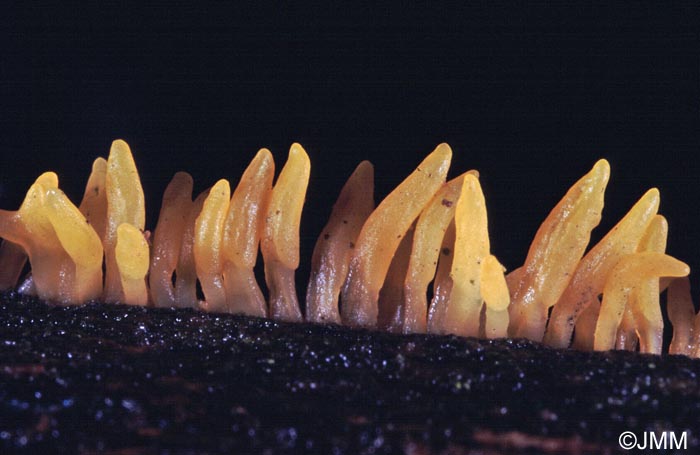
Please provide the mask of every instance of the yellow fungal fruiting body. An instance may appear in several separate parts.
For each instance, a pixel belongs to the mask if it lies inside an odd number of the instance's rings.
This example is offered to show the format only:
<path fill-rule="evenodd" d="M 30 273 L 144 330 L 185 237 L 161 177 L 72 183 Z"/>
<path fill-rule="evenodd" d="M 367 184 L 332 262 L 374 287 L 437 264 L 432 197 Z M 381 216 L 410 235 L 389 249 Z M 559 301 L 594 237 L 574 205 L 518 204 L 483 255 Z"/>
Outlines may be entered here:
<path fill-rule="evenodd" d="M 114 252 L 117 238 L 117 228 L 123 223 L 127 223 L 143 231 L 145 227 L 145 204 L 143 191 L 137 169 L 129 146 L 123 140 L 117 140 L 113 142 L 107 162 L 105 185 L 107 208 L 106 212 L 107 216 L 104 239 L 102 239 L 104 247 L 106 267 L 104 300 L 108 302 L 119 302 L 122 295 L 121 282 Z"/>
<path fill-rule="evenodd" d="M 252 160 L 242 177 L 232 196 L 224 228 L 223 248 L 224 262 L 224 283 L 228 309 L 233 312 L 262 317 L 267 316 L 267 304 L 255 278 L 254 271 L 268 203 L 271 195 L 274 172 L 274 162 L 271 152 L 266 149 L 261 149 Z"/>
<path fill-rule="evenodd" d="M 134 305 L 145 306 L 148 302 L 148 290 L 146 286 L 146 275 L 149 269 L 149 247 L 142 231 L 134 226 L 124 222 L 117 229 L 117 240 L 115 246 L 115 258 L 119 272 L 123 295 L 121 301 Z"/>
<path fill-rule="evenodd" d="M 700 357 L 700 318 L 691 301 L 688 265 L 666 254 L 668 223 L 658 212 L 659 191 L 651 188 L 598 244 L 586 252 L 591 232 L 600 220 L 610 170 L 607 161 L 601 160 L 567 192 L 538 229 L 524 263 L 505 276 L 505 268 L 491 251 L 486 201 L 475 170 L 446 181 L 453 151 L 442 143 L 375 208 L 373 166 L 363 161 L 348 179 L 315 246 L 306 298 L 306 320 L 314 322 L 329 322 L 409 333 L 443 333 L 486 338 L 521 336 L 556 347 L 595 350 L 622 349 L 661 354 L 664 326 L 660 295 L 668 285 L 667 310 L 673 331 L 670 353 Z M 300 144 L 292 144 L 287 161 L 274 184 L 275 164 L 270 150 L 261 149 L 248 166 L 232 194 L 228 179 L 222 179 L 192 200 L 193 180 L 189 174 L 178 172 L 167 187 L 153 237 L 145 229 L 144 195 L 131 150 L 123 140 L 113 141 L 108 159 L 95 159 L 79 209 L 59 190 L 57 174 L 46 172 L 35 179 L 18 211 L 0 211 L 0 291 L 17 287 L 28 258 L 31 270 L 17 290 L 60 304 L 77 304 L 95 300 L 164 307 L 199 307 L 208 311 L 237 313 L 299 322 L 303 320 L 293 276 L 300 263 L 300 222 L 310 174 L 310 159 Z M 254 275 L 259 252 L 263 258 L 268 302 Z M 198 302 L 198 282 L 205 299 Z"/>
<path fill-rule="evenodd" d="M 294 274 L 299 265 L 299 228 L 303 205 L 310 174 L 310 161 L 306 151 L 297 143 L 291 146 L 288 158 L 272 190 L 264 222 L 264 232 L 261 245 L 265 268 L 265 278 L 270 292 L 269 311 L 271 317 L 291 321 L 300 321 L 302 317 L 297 297 Z"/>
<path fill-rule="evenodd" d="M 660 354 L 662 349 L 663 333 L 663 318 L 661 311 L 659 295 L 660 291 L 659 278 L 651 278 L 641 281 L 630 297 L 629 311 L 625 311 L 626 316 L 631 313 L 633 320 L 629 322 L 629 315 L 627 323 L 635 323 L 631 329 L 635 331 L 639 340 L 641 352 Z M 662 215 L 654 215 L 637 247 L 637 252 L 650 252 L 665 253 L 668 233 L 668 223 Z"/>
<path fill-rule="evenodd" d="M 544 342 L 555 347 L 563 348 L 569 345 L 574 327 L 580 317 L 584 317 L 584 326 L 596 308 L 598 295 L 603 291 L 606 279 L 617 262 L 622 257 L 635 251 L 639 242 L 659 207 L 659 191 L 651 188 L 642 197 L 599 243 L 587 253 L 579 263 L 567 287 L 553 308 Z M 577 333 L 589 333 L 589 330 L 577 330 Z M 587 315 L 583 315 L 588 308 Z"/>
<path fill-rule="evenodd" d="M 227 307 L 225 290 L 223 280 L 223 240 L 224 224 L 230 201 L 230 186 L 227 180 L 221 178 L 211 189 L 195 222 L 194 248 L 193 249 L 197 276 L 199 277 L 205 299 L 201 306 L 208 311 L 226 311 Z"/>
<path fill-rule="evenodd" d="M 452 155 L 452 151 L 447 144 L 441 144 L 393 191 L 384 199 L 368 218 L 359 235 L 351 258 L 348 276 L 342 295 L 342 319 L 345 324 L 356 326 L 376 327 L 377 322 L 379 292 L 383 284 L 393 256 L 407 230 L 440 187 L 445 181 Z"/>
<path fill-rule="evenodd" d="M 657 278 L 662 276 L 677 277 L 686 276 L 689 272 L 689 267 L 680 261 L 662 253 L 648 252 L 641 252 L 628 255 L 622 258 L 613 269 L 606 283 L 603 293 L 603 299 L 597 321 L 594 338 L 594 350 L 608 350 L 614 347 L 616 331 L 621 319 L 630 294 L 638 285 L 640 278 L 644 279 Z"/>
<path fill-rule="evenodd" d="M 481 293 L 481 270 L 483 260 L 489 255 L 490 247 L 485 200 L 478 179 L 472 175 L 465 175 L 455 214 L 455 225 L 456 233 L 452 266 L 450 275 L 453 283 L 452 288 L 443 322 L 442 332 L 466 336 L 479 336 L 481 310 L 483 305 L 483 299 Z"/>
<path fill-rule="evenodd" d="M 570 278 L 585 250 L 590 238 L 590 232 L 600 222 L 603 205 L 603 195 L 609 178 L 610 168 L 607 161 L 599 160 L 591 171 L 574 185 L 552 211 L 537 232 L 528 253 L 520 283 L 512 291 L 512 300 L 518 311 L 510 331 L 513 335 L 541 341 L 544 333 L 548 309 L 556 303 L 569 282 Z"/>
<path fill-rule="evenodd" d="M 453 221 L 457 202 L 460 196 L 464 178 L 464 174 L 444 184 L 421 213 L 414 232 L 412 249 L 404 286 L 405 309 L 399 316 L 399 330 L 405 333 L 424 333 L 427 329 L 427 321 L 426 317 L 428 306 L 426 291 L 435 275 L 442 242 L 449 225 Z M 468 172 L 476 175 L 475 171 Z"/>

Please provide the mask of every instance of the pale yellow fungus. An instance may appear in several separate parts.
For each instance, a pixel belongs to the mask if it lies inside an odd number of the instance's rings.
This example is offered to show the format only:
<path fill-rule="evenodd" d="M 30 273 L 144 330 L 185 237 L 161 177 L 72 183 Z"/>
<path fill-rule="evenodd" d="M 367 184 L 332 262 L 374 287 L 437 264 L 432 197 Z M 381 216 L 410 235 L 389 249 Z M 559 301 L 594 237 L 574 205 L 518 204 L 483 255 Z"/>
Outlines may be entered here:
<path fill-rule="evenodd" d="M 610 165 L 602 159 L 570 189 L 538 229 L 524 264 L 508 274 L 490 250 L 486 205 L 476 170 L 444 183 L 453 153 L 447 144 L 440 144 L 376 209 L 373 200 L 373 169 L 369 161 L 360 164 L 343 188 L 314 250 L 306 304 L 306 319 L 405 332 L 447 333 L 490 338 L 522 336 L 554 346 L 589 350 L 622 349 L 661 354 L 663 326 L 659 294 L 668 286 L 668 313 L 674 329 L 670 352 L 700 358 L 700 313 L 696 314 L 690 296 L 687 265 L 665 254 L 668 224 L 658 213 L 659 191 L 651 188 L 601 241 L 583 256 L 592 230 L 600 220 Z M 289 157 L 273 187 L 274 165 L 271 152 L 261 148 L 245 171 L 233 194 L 226 179 L 192 200 L 193 179 L 186 173 L 177 173 L 165 191 L 151 249 L 145 225 L 144 194 L 131 152 L 125 141 L 113 141 L 108 160 L 95 159 L 79 209 L 58 188 L 58 176 L 50 171 L 37 177 L 18 211 L 0 211 L 0 290 L 12 289 L 60 304 L 77 304 L 98 299 L 140 305 L 190 307 L 299 321 L 302 315 L 296 292 L 294 274 L 299 265 L 299 227 L 310 171 L 309 157 L 299 144 L 291 145 Z M 260 250 L 263 258 L 269 303 L 256 280 L 254 271 Z M 31 272 L 21 277 L 28 258 Z M 205 299 L 198 303 L 198 283 Z"/>
<path fill-rule="evenodd" d="M 609 178 L 610 168 L 607 160 L 599 160 L 590 172 L 574 184 L 548 216 L 536 233 L 525 262 L 520 282 L 511 291 L 513 300 L 519 307 L 519 311 L 509 330 L 513 335 L 541 342 L 544 334 L 549 308 L 557 302 L 567 286 L 573 273 L 589 242 L 591 230 L 599 224 L 603 205 L 603 195 Z"/>
<path fill-rule="evenodd" d="M 145 205 L 143 191 L 137 169 L 129 146 L 123 140 L 115 140 L 112 144 L 107 163 L 107 170 L 105 180 L 105 188 L 107 203 L 107 217 L 103 242 L 105 258 L 105 279 L 103 299 L 107 302 L 118 302 L 122 293 L 121 282 L 114 252 L 118 226 L 126 222 L 143 231 L 145 227 Z"/>
<path fill-rule="evenodd" d="M 224 227 L 223 248 L 224 265 L 223 270 L 227 307 L 230 312 L 239 313 L 262 317 L 267 316 L 267 305 L 254 274 L 254 267 L 257 261 L 260 238 L 262 234 L 267 207 L 271 194 L 274 175 L 274 161 L 269 149 L 260 149 L 245 171 L 232 195 Z"/>
<path fill-rule="evenodd" d="M 291 146 L 288 158 L 272 190 L 265 218 L 261 247 L 264 261 L 266 282 L 270 293 L 269 313 L 272 318 L 293 321 L 300 321 L 302 317 L 296 292 L 295 271 L 299 265 L 299 228 L 304 200 L 310 174 L 310 163 L 308 155 L 301 145 L 296 143 Z"/>
<path fill-rule="evenodd" d="M 443 185 L 420 214 L 413 237 L 412 251 L 405 281 L 404 290 L 405 304 L 402 308 L 398 323 L 398 330 L 407 333 L 425 333 L 427 329 L 427 316 L 428 310 L 427 291 L 429 284 L 435 277 L 442 242 L 448 227 L 453 220 L 458 199 L 461 193 L 464 174 Z M 475 171 L 468 171 L 472 174 L 479 176 Z"/>
<path fill-rule="evenodd" d="M 221 178 L 211 189 L 195 222 L 193 251 L 197 276 L 200 282 L 205 299 L 199 306 L 208 311 L 223 312 L 228 310 L 223 280 L 223 242 L 224 224 L 230 201 L 230 186 L 227 180 Z"/>
<path fill-rule="evenodd" d="M 509 323 L 508 307 L 510 302 L 510 297 L 504 273 L 505 269 L 494 255 L 488 255 L 483 259 L 481 270 L 481 290 L 482 297 L 485 303 L 485 317 L 484 334 L 486 338 L 502 338 L 507 336 L 507 331 Z"/>
<path fill-rule="evenodd" d="M 490 247 L 485 199 L 478 179 L 473 175 L 465 175 L 455 214 L 455 225 L 456 233 L 453 259 L 451 272 L 452 288 L 442 326 L 442 332 L 466 336 L 479 336 L 480 318 L 483 303 L 483 298 L 481 292 L 481 277 L 482 263 L 489 254 Z"/>
<path fill-rule="evenodd" d="M 639 285 L 640 281 L 663 276 L 676 277 L 686 276 L 689 272 L 689 267 L 684 263 L 665 254 L 653 252 L 639 252 L 622 257 L 611 272 L 606 282 L 603 292 L 603 299 L 597 321 L 594 338 L 594 350 L 608 350 L 614 348 L 616 332 L 621 320 L 631 292 Z"/>
<path fill-rule="evenodd" d="M 634 327 L 640 342 L 640 352 L 660 354 L 662 350 L 663 332 L 664 324 L 661 312 L 659 295 L 661 291 L 659 278 L 652 278 L 645 281 L 641 281 L 632 294 L 628 306 L 634 319 Z M 668 230 L 668 223 L 662 215 L 654 215 L 637 247 L 638 252 L 647 251 L 651 252 L 664 253 L 666 249 Z"/>
<path fill-rule="evenodd" d="M 620 258 L 635 251 L 650 222 L 657 212 L 660 200 L 658 189 L 652 188 L 644 194 L 627 213 L 580 261 L 567 287 L 553 308 L 544 341 L 548 345 L 565 349 L 570 343 L 574 326 L 577 326 L 578 338 L 583 334 L 578 329 L 577 321 L 589 305 L 598 302 L 598 296 L 603 290 L 607 277 Z M 594 308 L 589 314 L 595 312 Z"/>

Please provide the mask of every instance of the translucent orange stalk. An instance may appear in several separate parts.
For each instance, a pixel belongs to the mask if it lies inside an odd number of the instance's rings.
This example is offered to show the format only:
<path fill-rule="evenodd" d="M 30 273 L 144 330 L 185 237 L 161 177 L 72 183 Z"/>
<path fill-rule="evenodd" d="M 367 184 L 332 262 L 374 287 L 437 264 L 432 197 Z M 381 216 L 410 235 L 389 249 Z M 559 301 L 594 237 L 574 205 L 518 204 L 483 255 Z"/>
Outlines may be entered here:
<path fill-rule="evenodd" d="M 361 228 L 374 208 L 374 170 L 370 161 L 363 161 L 357 167 L 344 186 L 333 208 L 328 222 L 322 231 L 316 243 L 312 258 L 311 273 L 307 290 L 306 305 L 306 320 L 313 322 L 322 322 L 341 323 L 338 301 L 342 286 L 347 277 L 351 255 Z"/>
<path fill-rule="evenodd" d="M 665 254 L 652 252 L 642 252 L 628 255 L 622 258 L 612 270 L 606 282 L 603 293 L 603 298 L 596 326 L 594 338 L 594 350 L 608 350 L 614 348 L 616 332 L 622 318 L 625 306 L 631 293 L 639 284 L 643 280 L 664 276 L 677 277 L 686 276 L 690 270 L 686 264 Z"/>
<path fill-rule="evenodd" d="M 573 185 L 563 198 L 551 212 L 538 230 L 530 248 L 524 266 L 524 270 L 519 285 L 515 288 L 512 299 L 520 310 L 515 320 L 514 331 L 515 336 L 541 341 L 544 335 L 549 308 L 557 302 L 567 286 L 571 277 L 589 242 L 592 229 L 599 223 L 604 202 L 603 198 L 611 168 L 606 160 L 599 160 L 590 172 Z"/>
<path fill-rule="evenodd" d="M 264 219 L 271 194 L 274 175 L 274 161 L 269 149 L 260 149 L 245 171 L 231 198 L 224 228 L 223 248 L 224 262 L 223 274 L 228 309 L 232 312 L 262 317 L 267 316 L 267 306 L 254 274 L 254 267 L 257 261 L 259 244 L 264 224 Z"/>
<path fill-rule="evenodd" d="M 107 170 L 105 180 L 105 187 L 107 202 L 107 218 L 103 243 L 104 247 L 106 268 L 104 298 L 105 302 L 116 302 L 120 300 L 122 293 L 120 276 L 114 252 L 117 238 L 117 230 L 119 225 L 127 223 L 142 231 L 145 227 L 145 205 L 143 191 L 137 169 L 129 146 L 123 140 L 115 140 L 112 144 L 107 163 Z"/>
<path fill-rule="evenodd" d="M 175 299 L 178 307 L 198 307 L 197 294 L 197 273 L 194 254 L 195 234 L 195 229 L 196 221 L 202 210 L 205 201 L 209 194 L 210 189 L 200 193 L 192 204 L 186 216 L 185 223 L 176 270 Z"/>
<path fill-rule="evenodd" d="M 165 190 L 158 220 L 152 239 L 152 253 L 149 278 L 149 285 L 153 302 L 156 307 L 177 307 L 187 303 L 179 301 L 176 297 L 173 275 L 177 267 L 188 216 L 193 204 L 192 199 L 193 180 L 191 176 L 184 172 L 177 172 Z"/>
<path fill-rule="evenodd" d="M 368 218 L 360 233 L 351 259 L 347 281 L 342 293 L 342 319 L 344 323 L 355 326 L 376 327 L 378 311 L 378 296 L 394 254 L 403 236 L 425 206 L 445 181 L 452 155 L 450 147 L 446 144 L 440 144 L 401 184 L 384 199 Z"/>
<path fill-rule="evenodd" d="M 310 162 L 307 154 L 300 144 L 295 143 L 291 146 L 288 158 L 273 188 L 265 219 L 264 232 L 261 245 L 265 268 L 265 277 L 270 294 L 269 313 L 272 318 L 299 322 L 302 318 L 296 291 L 294 274 L 299 265 L 299 228 L 302 210 L 310 173 Z"/>
<path fill-rule="evenodd" d="M 669 354 L 675 354 L 692 355 L 692 350 L 693 326 L 695 318 L 695 313 L 690 290 L 690 280 L 686 277 L 673 279 L 668 288 L 667 309 L 669 319 L 673 328 L 673 337 L 669 349 Z"/>
<path fill-rule="evenodd" d="M 635 251 L 650 222 L 658 210 L 660 199 L 658 190 L 653 188 L 646 192 L 621 220 L 580 261 L 567 287 L 552 310 L 544 342 L 552 347 L 565 348 L 570 344 L 574 326 L 582 313 L 592 302 L 597 302 L 598 296 L 602 292 L 608 275 L 620 258 Z"/>
<path fill-rule="evenodd" d="M 193 248 L 196 270 L 205 297 L 205 301 L 200 304 L 203 309 L 214 312 L 226 312 L 228 308 L 223 280 L 223 241 L 224 225 L 230 202 L 230 186 L 227 180 L 221 178 L 211 189 L 203 204 L 202 210 L 196 220 L 194 232 L 194 244 Z"/>

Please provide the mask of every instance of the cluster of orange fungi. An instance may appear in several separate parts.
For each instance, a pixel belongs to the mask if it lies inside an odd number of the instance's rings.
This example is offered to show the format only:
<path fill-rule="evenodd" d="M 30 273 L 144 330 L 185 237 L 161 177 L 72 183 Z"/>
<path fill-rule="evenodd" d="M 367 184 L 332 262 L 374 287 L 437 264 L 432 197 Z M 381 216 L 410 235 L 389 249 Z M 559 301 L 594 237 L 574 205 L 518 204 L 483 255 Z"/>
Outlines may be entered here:
<path fill-rule="evenodd" d="M 327 322 L 409 333 L 437 333 L 486 338 L 523 337 L 557 347 L 590 350 L 626 349 L 661 354 L 664 325 L 659 296 L 666 289 L 668 316 L 674 330 L 669 352 L 700 357 L 700 314 L 696 315 L 690 296 L 687 265 L 665 253 L 668 224 L 658 212 L 659 190 L 649 189 L 609 233 L 589 250 L 590 233 L 600 222 L 610 167 L 603 159 L 572 186 L 539 227 L 523 265 L 507 274 L 490 249 L 486 206 L 477 171 L 472 170 L 446 181 L 453 151 L 442 143 L 376 207 L 373 200 L 373 165 L 361 162 L 345 184 L 314 249 L 304 315 L 299 305 L 294 276 L 299 264 L 299 227 L 310 171 L 310 159 L 300 144 L 292 144 L 287 161 L 276 179 L 273 155 L 264 148 L 256 154 L 233 191 L 224 178 L 192 200 L 192 176 L 177 172 L 165 191 L 157 225 L 152 234 L 146 230 L 143 188 L 129 146 L 119 139 L 112 144 L 108 159 L 96 159 L 81 202 L 77 207 L 59 190 L 57 174 L 47 171 L 35 180 L 18 211 L 0 211 L 0 290 L 15 289 L 58 304 L 79 304 L 94 300 L 160 307 L 196 307 L 207 311 L 235 313 L 293 321 Z M 253 271 L 261 250 L 268 298 L 264 296 Z M 22 276 L 28 258 L 32 271 Z M 205 299 L 198 299 L 197 282 Z"/>

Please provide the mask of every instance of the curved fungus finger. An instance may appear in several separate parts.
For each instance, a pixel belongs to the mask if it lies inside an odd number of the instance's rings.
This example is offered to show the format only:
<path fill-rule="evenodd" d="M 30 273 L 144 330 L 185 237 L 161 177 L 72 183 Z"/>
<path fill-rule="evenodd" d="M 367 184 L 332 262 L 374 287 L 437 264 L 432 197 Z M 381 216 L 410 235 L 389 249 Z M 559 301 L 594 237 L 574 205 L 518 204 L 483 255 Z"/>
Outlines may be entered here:
<path fill-rule="evenodd" d="M 72 203 L 61 190 L 52 188 L 47 190 L 45 196 L 45 213 L 61 245 L 74 264 L 73 284 L 67 278 L 65 284 L 71 287 L 66 297 L 65 303 L 81 303 L 98 299 L 102 292 L 102 278 L 103 248 L 100 238 L 81 212 Z"/>
<path fill-rule="evenodd" d="M 117 240 L 115 246 L 115 258 L 119 272 L 121 285 L 123 294 L 121 302 L 131 305 L 146 306 L 148 302 L 148 290 L 146 286 L 146 277 L 149 267 L 149 246 L 143 232 L 138 228 L 127 223 L 123 223 L 117 227 Z"/>
<path fill-rule="evenodd" d="M 486 307 L 485 316 L 484 333 L 487 338 L 502 338 L 507 336 L 507 332 L 509 321 L 508 308 L 510 301 L 510 296 L 504 273 L 505 269 L 494 255 L 489 255 L 484 258 L 481 267 L 481 293 Z"/>
<path fill-rule="evenodd" d="M 342 292 L 342 302 L 341 315 L 344 323 L 355 326 L 375 327 L 377 323 L 378 307 L 378 296 L 389 268 L 393 256 L 403 236 L 425 206 L 445 181 L 453 153 L 447 144 L 440 144 L 415 170 L 384 199 L 368 218 L 359 235 L 351 258 L 347 281 Z"/>
<path fill-rule="evenodd" d="M 590 172 L 573 185 L 563 198 L 551 212 L 538 230 L 528 252 L 521 281 L 514 291 L 512 298 L 520 306 L 514 335 L 541 342 L 544 334 L 549 308 L 557 302 L 567 286 L 571 277 L 589 242 L 592 229 L 599 224 L 604 203 L 603 196 L 611 172 L 607 160 L 599 160 Z"/>
<path fill-rule="evenodd" d="M 224 284 L 228 308 L 232 312 L 262 317 L 267 316 L 267 306 L 254 274 L 254 267 L 257 260 L 260 240 L 264 226 L 264 219 L 271 194 L 274 175 L 274 161 L 269 149 L 260 149 L 243 174 L 240 181 L 232 195 L 224 227 L 223 247 L 224 263 Z"/>
<path fill-rule="evenodd" d="M 265 218 L 264 231 L 261 244 L 265 268 L 265 277 L 270 294 L 269 311 L 271 317 L 291 321 L 301 321 L 302 317 L 297 297 L 294 274 L 299 264 L 299 229 L 303 205 L 310 174 L 310 162 L 307 153 L 297 142 L 290 147 L 288 158 L 272 190 Z"/>
<path fill-rule="evenodd" d="M 342 286 L 347 277 L 351 255 L 361 228 L 375 207 L 374 202 L 374 169 L 370 161 L 363 161 L 357 167 L 344 185 L 334 206 L 328 221 L 317 241 L 313 252 L 310 277 L 307 290 L 306 303 L 306 320 L 312 322 L 328 322 L 340 324 L 339 297 Z"/>
<path fill-rule="evenodd" d="M 635 251 L 640 240 L 658 209 L 660 200 L 659 192 L 655 187 L 644 194 L 627 213 L 580 261 L 566 289 L 553 307 L 544 340 L 545 344 L 555 347 L 564 348 L 569 345 L 576 322 L 588 304 L 602 292 L 608 275 L 620 258 Z"/>
<path fill-rule="evenodd" d="M 603 298 L 596 326 L 594 338 L 594 351 L 614 349 L 615 335 L 623 315 L 625 306 L 632 291 L 638 286 L 641 279 L 657 278 L 661 276 L 680 277 L 687 276 L 690 270 L 686 264 L 670 256 L 661 253 L 651 252 L 632 253 L 622 258 L 612 270 L 604 287 Z"/>
<path fill-rule="evenodd" d="M 673 328 L 673 336 L 669 348 L 669 353 L 672 354 L 692 355 L 693 324 L 696 317 L 690 289 L 690 282 L 687 276 L 672 280 L 668 288 L 667 299 L 667 307 L 668 317 Z"/>
<path fill-rule="evenodd" d="M 107 212 L 108 208 L 107 197 L 105 189 L 108 164 L 104 158 L 100 157 L 93 161 L 92 170 L 85 188 L 83 198 L 78 208 L 98 235 L 101 240 L 104 240 L 106 234 Z"/>
<path fill-rule="evenodd" d="M 425 333 L 427 328 L 428 303 L 426 294 L 429 283 L 434 279 L 436 272 L 441 243 L 448 227 L 453 220 L 457 201 L 460 195 L 465 174 L 449 181 L 442 186 L 423 210 L 419 216 L 413 237 L 412 249 L 404 287 L 405 304 L 400 318 L 399 330 L 405 333 Z M 472 170 L 467 172 L 477 176 L 477 172 Z"/>
<path fill-rule="evenodd" d="M 486 208 L 484 196 L 478 179 L 472 175 L 466 175 L 456 207 L 455 216 L 455 224 L 456 232 L 453 261 L 450 275 L 453 283 L 441 332 L 465 336 L 479 336 L 480 319 L 483 303 L 483 299 L 481 291 L 481 272 L 483 260 L 489 255 L 490 246 Z"/>
<path fill-rule="evenodd" d="M 175 307 L 179 305 L 172 279 L 178 264 L 188 214 L 192 206 L 193 179 L 187 172 L 177 172 L 166 188 L 163 196 L 161 208 L 152 239 L 152 251 L 149 278 L 149 286 L 153 303 L 157 307 Z"/>
<path fill-rule="evenodd" d="M 122 293 L 121 282 L 114 252 L 118 226 L 124 223 L 128 223 L 142 231 L 145 227 L 145 206 L 143 190 L 137 169 L 129 146 L 122 140 L 115 140 L 112 144 L 107 162 L 107 170 L 105 180 L 105 188 L 107 203 L 107 218 L 103 242 L 105 257 L 105 273 L 104 298 L 105 302 L 118 302 Z"/>
<path fill-rule="evenodd" d="M 228 308 L 223 280 L 223 238 L 224 224 L 230 201 L 230 186 L 227 180 L 221 178 L 211 189 L 195 222 L 193 251 L 197 277 L 200 281 L 205 300 L 199 305 L 207 311 L 218 312 L 226 312 Z"/>

